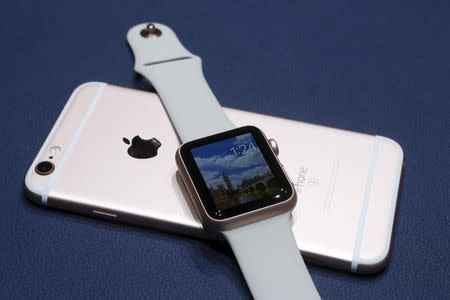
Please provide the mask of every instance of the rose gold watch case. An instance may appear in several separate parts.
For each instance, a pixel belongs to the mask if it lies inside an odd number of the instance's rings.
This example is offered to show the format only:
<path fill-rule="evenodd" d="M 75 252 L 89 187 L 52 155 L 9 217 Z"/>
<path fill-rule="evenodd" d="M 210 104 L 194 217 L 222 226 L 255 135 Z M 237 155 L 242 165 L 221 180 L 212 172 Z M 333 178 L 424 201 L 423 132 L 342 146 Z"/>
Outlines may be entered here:
<path fill-rule="evenodd" d="M 294 210 L 297 200 L 295 189 L 289 179 L 287 180 L 291 186 L 292 193 L 290 197 L 284 201 L 253 210 L 239 215 L 224 219 L 215 219 L 210 216 L 207 211 L 196 188 L 181 154 L 181 150 L 185 144 L 182 144 L 177 151 L 175 157 L 181 179 L 187 191 L 193 206 L 194 207 L 201 222 L 206 230 L 213 231 L 226 231 L 255 222 Z M 288 179 L 288 177 L 268 139 L 262 131 L 257 129 L 262 133 L 269 148 L 276 161 L 280 166 L 284 176 Z"/>

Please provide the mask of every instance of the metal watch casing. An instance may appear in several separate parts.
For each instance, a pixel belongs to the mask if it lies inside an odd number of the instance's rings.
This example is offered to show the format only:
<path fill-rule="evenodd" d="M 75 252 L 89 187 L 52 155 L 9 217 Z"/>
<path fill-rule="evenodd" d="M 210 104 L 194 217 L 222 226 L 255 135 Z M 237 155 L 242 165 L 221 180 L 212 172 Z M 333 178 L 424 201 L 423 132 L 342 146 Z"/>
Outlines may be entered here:
<path fill-rule="evenodd" d="M 198 192 L 190 173 L 181 153 L 181 150 L 186 143 L 178 148 L 175 157 L 180 177 L 189 195 L 191 201 L 205 229 L 217 231 L 224 231 L 229 230 L 265 219 L 281 214 L 292 211 L 296 204 L 297 200 L 297 196 L 292 184 L 289 179 L 288 181 L 292 191 L 290 197 L 283 201 L 259 208 L 237 215 L 222 219 L 217 219 L 210 216 L 207 211 L 204 205 L 199 192 Z M 257 129 L 264 137 L 264 141 L 270 150 L 271 154 L 280 167 L 282 173 L 285 178 L 288 178 L 286 173 L 276 154 L 271 146 L 269 141 L 265 135 L 261 130 Z"/>

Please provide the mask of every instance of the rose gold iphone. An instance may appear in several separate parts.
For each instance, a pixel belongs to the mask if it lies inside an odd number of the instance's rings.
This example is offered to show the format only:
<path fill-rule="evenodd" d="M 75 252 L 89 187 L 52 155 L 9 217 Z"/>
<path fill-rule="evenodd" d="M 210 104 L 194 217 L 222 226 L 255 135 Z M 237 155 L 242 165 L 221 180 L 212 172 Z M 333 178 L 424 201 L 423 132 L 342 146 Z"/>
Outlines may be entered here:
<path fill-rule="evenodd" d="M 83 84 L 74 91 L 27 173 L 25 183 L 26 195 L 34 202 L 44 206 L 58 208 L 93 216 L 151 227 L 178 233 L 207 238 L 220 238 L 208 234 L 203 228 L 194 210 L 186 199 L 176 172 L 175 153 L 180 143 L 165 111 L 157 95 L 95 82 Z M 292 220 L 294 233 L 301 251 L 308 260 L 323 265 L 356 272 L 376 272 L 385 266 L 389 255 L 403 156 L 400 146 L 388 138 L 357 133 L 231 109 L 225 109 L 228 115 L 237 126 L 252 124 L 262 129 L 268 137 L 276 139 L 279 149 L 279 158 L 298 192 L 298 204 L 294 210 Z"/>

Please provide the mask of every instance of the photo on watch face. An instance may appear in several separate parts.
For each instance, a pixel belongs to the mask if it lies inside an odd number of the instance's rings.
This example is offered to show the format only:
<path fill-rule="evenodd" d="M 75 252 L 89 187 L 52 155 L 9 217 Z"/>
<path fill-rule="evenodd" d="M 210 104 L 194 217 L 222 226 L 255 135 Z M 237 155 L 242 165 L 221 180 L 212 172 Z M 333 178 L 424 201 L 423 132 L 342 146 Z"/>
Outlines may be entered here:
<path fill-rule="evenodd" d="M 206 185 L 213 201 L 217 212 L 225 211 L 235 207 L 241 206 L 258 200 L 279 197 L 281 187 L 280 183 L 272 172 L 268 164 L 255 139 L 251 133 L 245 133 L 232 137 L 228 138 L 195 148 L 191 150 L 192 155 Z"/>
<path fill-rule="evenodd" d="M 270 169 L 256 142 L 251 133 L 247 133 L 190 150 L 206 184 L 213 200 L 218 210 L 225 210 L 230 208 L 266 197 L 271 197 L 278 193 L 280 189 L 280 185 Z"/>

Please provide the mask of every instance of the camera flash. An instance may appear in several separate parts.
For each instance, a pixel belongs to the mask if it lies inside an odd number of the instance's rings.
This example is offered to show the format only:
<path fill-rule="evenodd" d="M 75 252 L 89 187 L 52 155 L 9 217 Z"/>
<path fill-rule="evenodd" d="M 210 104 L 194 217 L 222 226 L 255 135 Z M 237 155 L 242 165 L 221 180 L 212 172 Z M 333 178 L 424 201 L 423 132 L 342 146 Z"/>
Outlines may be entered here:
<path fill-rule="evenodd" d="M 50 153 L 55 154 L 59 152 L 60 150 L 61 152 L 61 148 L 58 146 L 52 146 L 49 151 Z"/>

